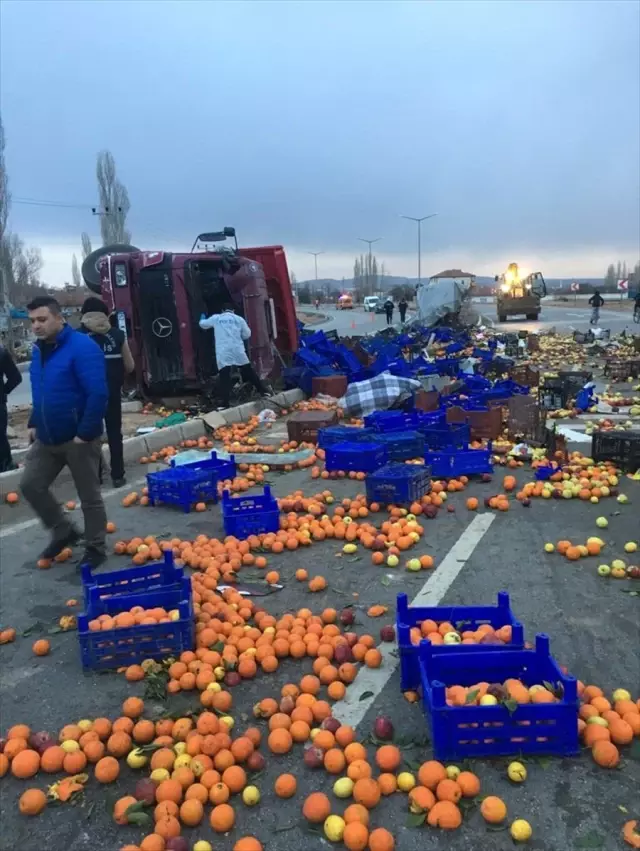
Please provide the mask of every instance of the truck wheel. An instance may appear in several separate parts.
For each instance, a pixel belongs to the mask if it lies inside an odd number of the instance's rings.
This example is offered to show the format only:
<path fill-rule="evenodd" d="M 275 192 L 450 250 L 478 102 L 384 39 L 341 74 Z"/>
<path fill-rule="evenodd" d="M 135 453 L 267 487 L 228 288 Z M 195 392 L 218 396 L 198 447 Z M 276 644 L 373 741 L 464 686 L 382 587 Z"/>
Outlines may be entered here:
<path fill-rule="evenodd" d="M 87 256 L 83 262 L 81 271 L 83 279 L 89 289 L 98 294 L 101 294 L 101 288 L 100 275 L 98 267 L 101 259 L 109 255 L 134 253 L 141 250 L 137 247 L 127 244 L 111 244 L 97 249 Z"/>
<path fill-rule="evenodd" d="M 526 314 L 526 319 L 529 320 L 534 321 L 538 319 L 538 314 L 536 313 L 530 313 Z"/>
<path fill-rule="evenodd" d="M 502 323 L 507 321 L 507 316 L 504 314 L 499 314 L 498 317 L 498 321 Z"/>

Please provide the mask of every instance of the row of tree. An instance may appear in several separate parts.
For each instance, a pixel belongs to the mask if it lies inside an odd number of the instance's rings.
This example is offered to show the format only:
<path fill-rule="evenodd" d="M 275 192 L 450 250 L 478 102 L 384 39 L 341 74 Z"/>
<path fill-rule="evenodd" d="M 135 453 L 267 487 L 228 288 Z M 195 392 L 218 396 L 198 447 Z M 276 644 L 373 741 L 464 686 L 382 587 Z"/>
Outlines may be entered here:
<path fill-rule="evenodd" d="M 627 263 L 619 261 L 615 264 L 610 264 L 607 269 L 604 280 L 604 287 L 605 291 L 613 291 L 617 290 L 617 281 L 627 279 L 629 282 L 629 290 L 638 290 L 640 287 L 640 262 L 636 263 L 632 271 L 628 271 Z"/>

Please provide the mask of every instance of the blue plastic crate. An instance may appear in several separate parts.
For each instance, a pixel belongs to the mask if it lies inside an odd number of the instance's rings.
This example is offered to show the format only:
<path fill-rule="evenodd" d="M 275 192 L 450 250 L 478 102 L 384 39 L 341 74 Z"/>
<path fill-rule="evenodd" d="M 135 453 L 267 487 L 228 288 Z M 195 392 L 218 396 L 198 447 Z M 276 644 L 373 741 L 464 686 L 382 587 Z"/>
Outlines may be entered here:
<path fill-rule="evenodd" d="M 466 758 L 507 756 L 520 753 L 526 755 L 547 754 L 566 757 L 579 754 L 577 679 L 563 674 L 550 652 L 548 635 L 536 635 L 536 650 L 500 650 L 472 653 L 455 650 L 445 654 L 426 640 L 418 647 L 425 716 L 431 733 L 435 759 L 443 761 L 455 761 Z M 452 707 L 446 704 L 446 688 L 455 685 L 472 686 L 480 682 L 501 683 L 510 678 L 518 678 L 528 686 L 546 682 L 561 686 L 564 696 L 556 703 L 519 705 L 512 713 L 504 705 Z"/>
<path fill-rule="evenodd" d="M 362 442 L 345 442 L 334 445 L 326 449 L 325 466 L 327 471 L 341 470 L 346 471 L 373 472 L 383 466 L 388 460 L 387 446 L 378 442 Z"/>
<path fill-rule="evenodd" d="M 353 426 L 329 426 L 319 430 L 317 443 L 318 447 L 324 449 L 337 443 L 367 441 L 372 439 L 375 433 L 372 428 Z"/>
<path fill-rule="evenodd" d="M 215 450 L 208 459 L 180 465 L 172 466 L 165 470 L 147 474 L 148 495 L 150 504 L 164 503 L 180 506 L 187 514 L 196 502 L 218 502 L 218 483 L 225 479 L 234 478 L 236 474 L 236 466 L 232 455 L 229 460 L 218 459 Z"/>
<path fill-rule="evenodd" d="M 86 612 L 78 616 L 78 633 L 82 664 L 85 669 L 106 670 L 137 664 L 147 658 L 161 659 L 170 656 L 179 656 L 182 652 L 193 649 L 195 642 L 195 624 L 190 581 L 186 576 L 181 582 L 167 589 L 157 588 L 143 593 L 119 594 L 102 599 L 96 587 L 90 589 Z M 115 615 L 138 605 L 148 608 L 162 607 L 168 611 L 175 610 L 179 611 L 179 618 L 175 621 L 102 631 L 90 631 L 88 622 L 103 614 Z"/>
<path fill-rule="evenodd" d="M 222 511 L 225 534 L 241 539 L 246 538 L 250 535 L 255 535 L 279 531 L 280 513 L 277 501 L 271 494 L 271 489 L 267 484 L 262 495 L 231 497 L 228 491 L 224 491 L 222 497 Z"/>
<path fill-rule="evenodd" d="M 369 427 L 378 432 L 400 431 L 417 428 L 422 421 L 423 412 L 416 410 L 412 411 L 392 410 L 376 411 L 364 418 L 365 427 Z"/>
<path fill-rule="evenodd" d="M 394 431 L 390 432 L 377 434 L 375 438 L 376 442 L 383 443 L 387 449 L 389 461 L 403 461 L 416 458 L 423 454 L 425 446 L 424 435 L 416 431 Z"/>
<path fill-rule="evenodd" d="M 424 434 L 425 445 L 429 450 L 452 449 L 466 449 L 470 439 L 470 428 L 468 424 L 464 423 L 459 424 L 453 423 L 445 423 L 435 426 L 424 427 L 420 430 Z"/>
<path fill-rule="evenodd" d="M 493 472 L 493 464 L 491 460 L 492 448 L 490 442 L 487 449 L 470 449 L 429 451 L 425 452 L 425 463 L 431 467 L 433 478 L 453 478 L 462 475 L 475 475 Z"/>
<path fill-rule="evenodd" d="M 366 480 L 366 490 L 368 502 L 379 502 L 383 504 L 408 504 L 420 498 L 431 490 L 431 472 L 429 467 L 422 465 L 395 463 L 389 463 L 369 475 Z"/>
<path fill-rule="evenodd" d="M 81 569 L 82 579 L 86 606 L 89 599 L 89 590 L 94 589 L 92 593 L 103 599 L 123 594 L 142 593 L 162 587 L 169 587 L 180 583 L 184 577 L 183 568 L 175 566 L 173 553 L 170 549 L 164 553 L 163 560 L 139 566 L 134 565 L 120 570 L 97 574 L 93 574 L 89 565 L 83 565 Z"/>
<path fill-rule="evenodd" d="M 449 622 L 460 631 L 475 630 L 483 624 L 489 624 L 495 629 L 508 625 L 512 626 L 512 641 L 507 645 L 460 644 L 448 645 L 434 645 L 434 651 L 439 652 L 450 653 L 454 651 L 475 653 L 480 651 L 513 650 L 522 650 L 524 646 L 524 632 L 522 624 L 517 621 L 512 611 L 508 593 L 502 590 L 497 596 L 497 606 L 467 606 L 409 607 L 407 595 L 403 593 L 397 595 L 396 621 L 398 644 L 400 652 L 401 684 L 402 691 L 416 690 L 420 684 L 419 646 L 411 643 L 410 630 L 429 618 L 437 623 Z"/>

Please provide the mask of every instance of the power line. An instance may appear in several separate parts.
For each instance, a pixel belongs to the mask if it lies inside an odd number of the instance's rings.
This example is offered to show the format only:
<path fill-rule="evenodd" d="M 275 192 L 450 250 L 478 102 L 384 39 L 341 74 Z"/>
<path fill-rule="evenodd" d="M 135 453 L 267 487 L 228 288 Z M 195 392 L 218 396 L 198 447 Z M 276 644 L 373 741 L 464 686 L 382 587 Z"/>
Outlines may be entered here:
<path fill-rule="evenodd" d="M 96 209 L 95 206 L 88 204 L 71 204 L 62 202 L 58 202 L 39 199 L 23 198 L 12 198 L 12 202 L 18 204 L 38 206 L 51 207 L 70 208 L 88 210 Z"/>

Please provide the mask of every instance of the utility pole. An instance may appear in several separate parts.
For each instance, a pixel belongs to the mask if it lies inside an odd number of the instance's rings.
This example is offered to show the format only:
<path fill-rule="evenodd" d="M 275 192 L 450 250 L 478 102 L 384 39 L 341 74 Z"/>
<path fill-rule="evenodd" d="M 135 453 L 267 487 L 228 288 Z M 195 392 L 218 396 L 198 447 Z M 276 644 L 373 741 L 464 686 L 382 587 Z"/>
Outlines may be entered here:
<path fill-rule="evenodd" d="M 316 291 L 317 293 L 318 270 L 318 264 L 317 257 L 320 255 L 325 253 L 324 251 L 312 252 L 308 252 L 308 254 L 314 256 L 315 271 Z"/>
<path fill-rule="evenodd" d="M 418 236 L 418 286 L 421 282 L 421 223 L 426 220 L 436 216 L 437 212 L 423 217 L 416 217 L 401 215 L 402 218 L 416 222 L 418 226 L 417 230 Z"/>
<path fill-rule="evenodd" d="M 374 295 L 370 290 L 370 273 L 372 266 L 372 254 L 371 245 L 376 242 L 381 241 L 382 238 L 378 238 L 371 240 L 362 238 L 358 238 L 358 240 L 367 243 L 369 247 L 368 252 L 368 262 L 366 276 L 366 291 L 365 295 Z"/>

